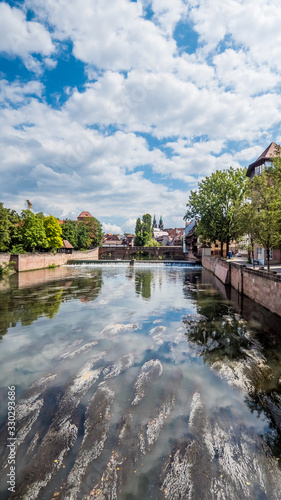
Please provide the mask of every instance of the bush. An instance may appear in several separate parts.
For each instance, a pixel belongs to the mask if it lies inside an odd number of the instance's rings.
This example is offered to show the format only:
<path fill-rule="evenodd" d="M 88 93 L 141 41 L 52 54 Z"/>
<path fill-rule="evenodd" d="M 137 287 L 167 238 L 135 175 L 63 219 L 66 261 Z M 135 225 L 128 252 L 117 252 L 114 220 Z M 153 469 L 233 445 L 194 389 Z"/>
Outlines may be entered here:
<path fill-rule="evenodd" d="M 19 254 L 26 253 L 23 247 L 23 245 L 19 244 L 18 245 L 14 245 L 11 250 L 11 253 L 14 254 Z"/>

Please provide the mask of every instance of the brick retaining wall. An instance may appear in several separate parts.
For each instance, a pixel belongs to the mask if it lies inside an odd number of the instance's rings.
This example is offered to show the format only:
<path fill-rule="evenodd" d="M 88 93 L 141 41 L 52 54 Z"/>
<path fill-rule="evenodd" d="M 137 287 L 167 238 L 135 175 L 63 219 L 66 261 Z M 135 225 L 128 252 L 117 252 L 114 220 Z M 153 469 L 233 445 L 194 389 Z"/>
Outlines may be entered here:
<path fill-rule="evenodd" d="M 66 264 L 68 260 L 78 259 L 89 260 L 98 260 L 99 256 L 99 248 L 91 250 L 82 252 L 83 251 L 75 251 L 71 254 L 57 253 L 56 254 L 50 253 L 39 253 L 17 254 L 19 255 L 11 254 L 0 254 L 0 264 L 5 261 L 9 262 L 13 262 L 15 270 L 19 272 L 40 269 L 49 268 L 47 267 L 55 263 L 55 266 L 60 266 Z"/>
<path fill-rule="evenodd" d="M 2 253 L 0 255 L 0 264 L 1 266 L 5 264 L 8 264 L 10 261 L 10 254 Z"/>
<path fill-rule="evenodd" d="M 242 293 L 271 311 L 281 316 L 281 275 L 271 272 L 251 269 L 242 265 L 207 256 L 202 256 L 202 265 L 216 276 L 225 284 L 229 284 L 235 288 L 240 293 Z"/>

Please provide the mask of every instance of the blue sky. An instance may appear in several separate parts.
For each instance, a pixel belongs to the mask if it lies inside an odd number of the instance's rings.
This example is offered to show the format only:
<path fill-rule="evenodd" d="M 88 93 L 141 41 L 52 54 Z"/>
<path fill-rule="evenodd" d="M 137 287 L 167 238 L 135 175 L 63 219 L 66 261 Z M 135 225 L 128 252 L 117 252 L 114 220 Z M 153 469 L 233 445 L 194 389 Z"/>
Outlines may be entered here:
<path fill-rule="evenodd" d="M 147 212 L 159 218 L 162 213 L 165 227 L 183 227 L 183 218 L 189 191 L 195 188 L 198 181 L 217 169 L 246 166 L 257 158 L 272 141 L 281 143 L 281 87 L 281 5 L 279 0 L 85 0 L 26 0 L 0 2 L 0 17 L 1 191 L 0 201 L 19 212 L 25 208 L 25 199 L 31 200 L 34 210 L 60 217 L 76 218 L 82 210 L 88 210 L 102 222 L 105 232 L 133 232 L 136 218 Z"/>

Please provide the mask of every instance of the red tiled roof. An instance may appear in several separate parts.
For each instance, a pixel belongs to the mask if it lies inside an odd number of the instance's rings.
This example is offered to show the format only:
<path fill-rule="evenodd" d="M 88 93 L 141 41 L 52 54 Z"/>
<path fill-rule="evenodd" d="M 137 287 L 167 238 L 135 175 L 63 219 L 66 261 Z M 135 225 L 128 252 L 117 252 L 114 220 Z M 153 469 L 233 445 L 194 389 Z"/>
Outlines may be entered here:
<path fill-rule="evenodd" d="M 60 225 L 64 223 L 64 221 L 62 220 L 58 220 L 58 222 Z"/>
<path fill-rule="evenodd" d="M 79 214 L 78 218 L 92 217 L 92 215 L 87 211 L 82 211 L 80 215 Z"/>

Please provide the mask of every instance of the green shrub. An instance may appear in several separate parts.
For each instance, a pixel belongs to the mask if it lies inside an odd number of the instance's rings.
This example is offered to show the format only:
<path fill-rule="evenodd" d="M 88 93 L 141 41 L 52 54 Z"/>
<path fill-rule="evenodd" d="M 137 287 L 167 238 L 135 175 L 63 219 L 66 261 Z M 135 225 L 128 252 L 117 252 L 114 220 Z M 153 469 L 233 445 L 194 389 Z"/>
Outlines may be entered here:
<path fill-rule="evenodd" d="M 23 247 L 23 245 L 19 244 L 18 245 L 14 245 L 11 250 L 11 253 L 14 254 L 19 254 L 26 253 Z"/>

